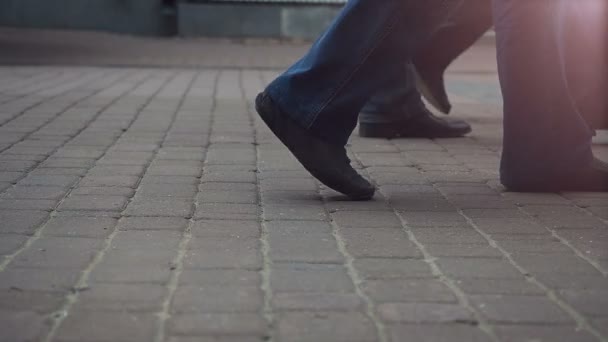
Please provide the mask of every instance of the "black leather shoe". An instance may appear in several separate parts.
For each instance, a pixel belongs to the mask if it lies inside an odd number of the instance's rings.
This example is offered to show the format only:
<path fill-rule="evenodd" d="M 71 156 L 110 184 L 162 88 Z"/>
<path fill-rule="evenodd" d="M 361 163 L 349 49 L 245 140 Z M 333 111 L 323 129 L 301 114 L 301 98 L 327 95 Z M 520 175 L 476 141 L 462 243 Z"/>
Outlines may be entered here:
<path fill-rule="evenodd" d="M 371 123 L 359 122 L 359 133 L 361 137 L 390 138 L 406 137 L 429 138 L 441 138 L 460 137 L 472 131 L 469 124 L 462 120 L 437 117 L 427 110 L 420 114 L 398 122 L 384 123 Z"/>
<path fill-rule="evenodd" d="M 278 109 L 266 92 L 258 94 L 255 102 L 256 110 L 262 119 L 276 136 L 291 152 L 304 167 L 316 178 L 324 184 L 333 189 L 344 194 L 353 200 L 368 200 L 373 197 L 375 190 L 374 186 L 356 172 L 351 166 L 344 146 L 339 146 L 328 143 L 313 135 L 307 130 L 298 125 L 284 113 Z"/>
<path fill-rule="evenodd" d="M 603 192 L 608 191 L 608 163 L 602 161 L 598 159 L 594 159 L 589 165 L 582 166 L 574 171 L 561 174 L 558 170 L 556 175 L 549 173 L 541 180 L 525 180 L 527 179 L 517 180 L 503 181 L 503 185 L 510 191 L 517 192 Z"/>

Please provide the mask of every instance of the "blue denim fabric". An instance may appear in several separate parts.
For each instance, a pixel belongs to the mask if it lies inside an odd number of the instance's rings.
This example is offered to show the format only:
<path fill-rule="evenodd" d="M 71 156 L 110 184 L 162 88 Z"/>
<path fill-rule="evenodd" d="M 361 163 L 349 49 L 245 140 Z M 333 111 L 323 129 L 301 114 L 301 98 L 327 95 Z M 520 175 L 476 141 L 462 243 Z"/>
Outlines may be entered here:
<path fill-rule="evenodd" d="M 410 60 L 418 46 L 440 27 L 454 10 L 462 4 L 462 0 L 351 0 L 330 26 L 313 45 L 306 55 L 270 84 L 266 90 L 280 109 L 289 115 L 293 120 L 329 141 L 344 145 L 356 125 L 358 112 L 371 96 L 394 76 L 408 72 L 403 61 Z"/>
<path fill-rule="evenodd" d="M 528 182 L 540 181 L 559 173 L 566 174 L 575 169 L 589 163 L 593 156 L 590 145 L 593 133 L 581 115 L 574 101 L 567 81 L 563 51 L 563 39 L 561 27 L 563 20 L 562 4 L 572 0 L 538 1 L 506 0 L 494 0 L 493 7 L 495 26 L 497 37 L 497 49 L 500 81 L 504 100 L 504 136 L 501 166 L 501 179 L 504 185 L 516 184 L 524 180 Z"/>

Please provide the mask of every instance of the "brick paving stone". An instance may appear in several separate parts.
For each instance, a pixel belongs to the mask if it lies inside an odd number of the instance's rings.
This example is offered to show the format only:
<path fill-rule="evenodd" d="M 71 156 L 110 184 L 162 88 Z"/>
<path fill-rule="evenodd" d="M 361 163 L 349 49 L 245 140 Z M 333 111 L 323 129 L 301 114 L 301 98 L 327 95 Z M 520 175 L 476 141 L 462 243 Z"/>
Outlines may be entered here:
<path fill-rule="evenodd" d="M 141 176 L 144 172 L 144 167 L 139 165 L 98 165 L 89 170 L 89 174 L 93 176 L 118 175 L 122 175 Z"/>
<path fill-rule="evenodd" d="M 96 252 L 101 246 L 101 240 L 76 237 L 43 237 L 33 242 L 27 250 L 20 254 L 14 259 L 13 264 L 17 267 L 27 267 L 55 269 L 56 268 L 69 268 L 84 269 L 92 260 Z"/>
<path fill-rule="evenodd" d="M 87 176 L 78 184 L 81 186 L 92 186 L 97 187 L 101 186 L 106 187 L 126 187 L 135 188 L 139 181 L 139 177 L 135 176 L 116 175 L 108 176 L 104 176 L 90 175 L 92 176 Z"/>
<path fill-rule="evenodd" d="M 216 336 L 220 335 L 263 336 L 267 336 L 267 323 L 260 314 L 250 313 L 197 313 L 193 314 L 184 314 L 172 315 L 169 320 L 168 329 L 169 333 L 190 336 L 202 336 L 209 335 Z"/>
<path fill-rule="evenodd" d="M 200 270 L 192 269 L 184 269 L 179 279 L 180 286 L 222 287 L 255 287 L 261 285 L 261 276 L 258 271 L 239 269 L 204 269 Z"/>
<path fill-rule="evenodd" d="M 72 195 L 88 195 L 111 196 L 115 196 L 132 197 L 135 192 L 135 190 L 131 188 L 123 187 L 76 187 L 69 193 Z"/>
<path fill-rule="evenodd" d="M 230 203 L 203 203 L 198 205 L 194 215 L 195 219 L 227 219 L 232 220 L 236 219 L 247 220 L 255 220 L 259 218 L 259 206 L 254 204 Z"/>
<path fill-rule="evenodd" d="M 256 174 L 251 171 L 212 171 L 210 172 L 205 172 L 201 178 L 206 182 L 229 182 L 252 183 L 256 183 Z"/>
<path fill-rule="evenodd" d="M 322 221 L 327 220 L 327 215 L 324 207 L 320 206 L 304 205 L 266 205 L 264 208 L 264 218 L 271 221 L 274 220 L 318 220 Z"/>
<path fill-rule="evenodd" d="M 255 239 L 249 239 L 233 240 L 229 238 L 205 238 L 190 245 L 184 260 L 184 268 L 189 269 L 222 268 L 231 268 L 260 269 L 262 265 L 262 258 L 259 241 Z"/>
<path fill-rule="evenodd" d="M 565 326 L 553 325 L 549 326 L 535 325 L 500 325 L 492 327 L 498 337 L 503 341 L 510 342 L 526 341 L 551 342 L 569 342 L 573 341 L 580 342 L 593 342 L 598 341 L 594 336 L 587 332 L 579 329 L 573 326 Z"/>
<path fill-rule="evenodd" d="M 453 257 L 476 258 L 502 258 L 502 254 L 498 249 L 486 244 L 482 245 L 480 244 L 466 244 L 425 244 L 426 251 L 431 255 L 435 257 Z"/>
<path fill-rule="evenodd" d="M 295 264 L 275 264 L 271 272 L 270 285 L 274 292 L 337 292 L 348 293 L 354 291 L 354 287 L 345 267 L 341 265 L 313 264 L 306 264 L 299 263 Z"/>
<path fill-rule="evenodd" d="M 597 290 L 593 291 L 585 290 L 562 290 L 559 294 L 564 300 L 585 316 L 600 317 L 608 317 L 608 290 Z"/>
<path fill-rule="evenodd" d="M 532 283 L 524 279 L 508 279 L 502 278 L 498 279 L 484 278 L 467 278 L 465 279 L 459 279 L 455 281 L 456 285 L 465 293 L 473 295 L 491 294 L 520 295 L 543 295 L 545 291 Z"/>
<path fill-rule="evenodd" d="M 57 201 L 55 200 L 33 199 L 0 199 L 0 210 L 37 210 L 52 211 L 56 207 Z"/>
<path fill-rule="evenodd" d="M 144 184 L 139 187 L 138 192 L 138 196 L 143 197 L 163 197 L 192 198 L 196 194 L 197 190 L 196 186 L 193 184 L 153 184 Z"/>
<path fill-rule="evenodd" d="M 39 341 L 47 334 L 51 327 L 51 321 L 44 315 L 35 312 L 27 311 L 12 311 L 0 310 L 0 338 L 4 341 Z"/>
<path fill-rule="evenodd" d="M 449 258 L 440 258 L 438 261 L 438 265 L 443 272 L 458 279 L 475 278 L 495 278 L 518 279 L 524 276 L 512 265 L 506 259 L 484 258 Z"/>
<path fill-rule="evenodd" d="M 80 292 L 78 301 L 75 305 L 75 310 L 92 311 L 107 311 L 130 312 L 155 312 L 160 311 L 166 290 L 164 287 L 156 284 L 95 284 Z"/>
<path fill-rule="evenodd" d="M 68 210 L 111 211 L 122 211 L 127 204 L 128 198 L 121 196 L 112 196 L 90 195 L 72 195 L 65 199 L 56 210 L 63 211 Z"/>
<path fill-rule="evenodd" d="M 428 324 L 423 325 L 409 324 L 394 324 L 387 327 L 390 341 L 397 342 L 407 340 L 426 342 L 447 342 L 456 341 L 481 342 L 492 341 L 492 338 L 476 326 L 465 324 Z"/>
<path fill-rule="evenodd" d="M 303 232 L 299 230 L 279 230 L 271 229 L 268 235 L 268 241 L 271 246 L 269 254 L 271 260 L 278 262 L 305 262 L 342 263 L 344 259 L 343 255 L 338 251 L 336 242 L 333 236 L 330 232 L 317 231 L 307 232 Z M 299 221 L 302 222 L 312 222 L 310 221 Z"/>
<path fill-rule="evenodd" d="M 80 275 L 80 270 L 76 269 L 50 269 L 28 268 L 18 268 L 10 267 L 2 272 L 2 277 L 0 277 L 0 289 L 4 290 L 9 289 L 20 291 L 44 291 L 51 292 L 59 291 L 64 292 L 72 288 L 76 283 Z"/>
<path fill-rule="evenodd" d="M 24 245 L 28 238 L 27 236 L 12 234 L 2 234 L 0 237 L 0 255 L 8 255 L 16 251 Z"/>
<path fill-rule="evenodd" d="M 36 161 L 20 160 L 14 160 L 12 161 L 2 161 L 0 164 L 0 172 L 11 171 L 21 172 L 26 171 L 35 167 L 37 163 Z"/>
<path fill-rule="evenodd" d="M 188 218 L 192 215 L 193 207 L 193 203 L 190 199 L 176 198 L 164 198 L 138 197 L 130 202 L 125 211 L 125 215 L 130 216 L 163 216 Z"/>
<path fill-rule="evenodd" d="M 183 231 L 188 225 L 188 220 L 183 218 L 175 217 L 123 217 L 117 225 L 117 229 L 126 231 L 135 230 L 168 230 Z"/>
<path fill-rule="evenodd" d="M 12 185 L 12 183 L 6 182 L 0 182 L 0 192 L 5 190 L 6 189 L 10 188 Z"/>
<path fill-rule="evenodd" d="M 419 278 L 429 278 L 433 275 L 429 264 L 422 260 L 416 259 L 379 258 L 364 259 L 357 259 L 352 263 L 360 276 L 365 279 L 396 279 Z"/>
<path fill-rule="evenodd" d="M 97 266 L 90 274 L 90 282 L 94 285 L 98 283 L 138 284 L 146 283 L 155 284 L 166 284 L 170 279 L 172 271 L 170 265 L 158 265 L 151 267 L 147 267 L 143 268 L 138 265 L 131 265 L 125 261 L 123 265 L 119 266 L 102 264 Z"/>
<path fill-rule="evenodd" d="M 113 250 L 131 250 L 135 249 L 160 250 L 168 250 L 168 251 L 176 249 L 181 238 L 180 232 L 172 231 L 162 231 L 158 230 L 154 231 L 133 230 L 131 231 L 120 231 L 112 241 L 110 248 Z"/>
<path fill-rule="evenodd" d="M 575 277 L 569 274 L 559 273 L 561 274 L 545 273 L 540 273 L 535 275 L 535 278 L 550 288 L 555 289 L 565 289 L 588 290 L 600 290 L 608 288 L 608 279 L 600 274 L 590 275 L 578 275 Z"/>
<path fill-rule="evenodd" d="M 210 190 L 238 191 L 256 191 L 256 184 L 248 183 L 242 183 L 224 182 L 226 183 L 218 182 L 209 182 L 207 183 L 203 183 L 199 185 L 199 191 L 204 192 Z"/>
<path fill-rule="evenodd" d="M 477 309 L 492 322 L 500 323 L 517 324 L 574 324 L 574 320 L 554 302 L 543 296 L 527 296 L 505 295 L 481 295 L 479 296 L 471 296 L 471 300 Z"/>
<path fill-rule="evenodd" d="M 11 183 L 14 182 L 20 178 L 25 174 L 21 172 L 1 172 L 0 175 L 0 181 L 3 182 Z"/>
<path fill-rule="evenodd" d="M 339 233 L 343 240 L 349 253 L 356 258 L 363 257 L 385 257 L 408 258 L 421 258 L 422 254 L 417 248 L 415 244 L 410 241 L 406 233 L 398 229 L 386 228 L 361 228 L 359 229 L 343 229 Z"/>
<path fill-rule="evenodd" d="M 271 304 L 274 310 L 281 311 L 361 311 L 364 305 L 363 301 L 358 295 L 351 293 L 325 293 L 303 292 L 283 292 L 273 294 L 272 300 Z"/>
<path fill-rule="evenodd" d="M 255 221 L 237 220 L 229 221 L 231 220 L 202 220 L 194 223 L 192 230 L 192 235 L 196 237 L 214 237 L 237 238 L 235 239 L 244 238 L 259 238 L 261 234 L 261 230 L 259 222 Z"/>
<path fill-rule="evenodd" d="M 405 220 L 407 225 L 410 227 L 462 227 L 467 225 L 466 220 L 461 215 L 456 212 L 424 212 L 426 211 L 414 212 L 404 211 L 400 214 Z"/>
<path fill-rule="evenodd" d="M 384 228 L 400 228 L 401 224 L 397 216 L 390 212 L 376 211 L 371 211 L 367 212 L 363 211 L 339 211 L 332 214 L 331 216 L 338 226 L 345 228 L 373 228 L 377 227 Z"/>
<path fill-rule="evenodd" d="M 262 179 L 259 184 L 261 191 L 297 191 L 316 190 L 317 184 L 313 179 L 309 177 L 305 178 L 293 178 L 276 178 Z"/>
<path fill-rule="evenodd" d="M 201 172 L 202 166 L 176 165 L 171 166 L 167 165 L 157 166 L 159 165 L 151 165 L 148 169 L 146 173 L 147 175 L 158 176 L 189 176 L 194 177 L 199 176 Z"/>
<path fill-rule="evenodd" d="M 529 219 L 529 217 L 518 209 L 492 209 L 485 208 L 481 209 L 466 209 L 462 212 L 468 217 L 474 220 L 483 219 Z"/>
<path fill-rule="evenodd" d="M 375 329 L 370 319 L 364 315 L 358 312 L 341 313 L 335 312 L 322 313 L 285 313 L 279 316 L 278 323 L 278 338 L 283 341 L 292 341 L 296 342 L 313 341 L 328 341 L 369 342 L 378 340 Z"/>
<path fill-rule="evenodd" d="M 78 310 L 70 313 L 57 331 L 55 338 L 60 341 L 117 341 L 124 340 L 147 341 L 153 340 L 155 331 L 156 318 L 154 314 L 150 313 L 114 312 L 93 311 L 85 310 Z"/>
<path fill-rule="evenodd" d="M 463 244 L 484 244 L 488 242 L 484 237 L 472 228 L 448 228 L 442 227 L 440 228 L 426 227 L 424 228 L 412 228 L 411 230 L 416 239 L 423 244 L 454 244 L 458 245 Z"/>
<path fill-rule="evenodd" d="M 220 287 L 202 286 L 197 285 L 195 286 L 181 286 L 176 290 L 171 309 L 173 313 L 234 313 L 255 312 L 261 309 L 264 301 L 262 292 L 259 287 L 246 287 L 224 286 Z"/>
<path fill-rule="evenodd" d="M 84 176 L 88 170 L 85 168 L 37 168 L 29 173 L 30 175 L 35 176 L 58 175 Z"/>
<path fill-rule="evenodd" d="M 545 273 L 549 273 L 558 274 L 562 273 L 569 274 L 573 276 L 580 275 L 591 275 L 599 273 L 593 266 L 583 259 L 573 254 L 549 254 L 527 253 L 521 253 L 513 256 L 516 263 L 532 274 Z"/>
<path fill-rule="evenodd" d="M 533 238 L 513 240 L 505 239 L 505 236 L 493 236 L 499 243 L 500 247 L 505 249 L 511 254 L 530 253 L 555 254 L 553 253 L 562 254 L 572 254 L 572 249 L 568 247 L 559 240 L 551 235 L 547 234 L 545 235 L 538 235 L 537 238 Z"/>
<path fill-rule="evenodd" d="M 93 166 L 95 162 L 94 158 L 87 157 L 85 158 L 64 158 L 52 156 L 40 164 L 40 168 L 89 168 Z"/>
<path fill-rule="evenodd" d="M 107 217 L 52 217 L 47 223 L 43 231 L 43 236 L 74 237 L 103 238 L 107 237 L 111 232 L 116 223 L 115 219 Z"/>
<path fill-rule="evenodd" d="M 19 185 L 36 186 L 54 186 L 68 188 L 78 180 L 78 176 L 68 175 L 30 175 L 19 181 Z"/>
<path fill-rule="evenodd" d="M 146 268 L 163 267 L 171 268 L 174 267 L 173 262 L 175 253 L 170 250 L 133 249 L 125 250 L 122 249 L 118 250 L 109 250 L 99 265 L 121 267 L 126 266 Z"/>
<path fill-rule="evenodd" d="M 608 335 L 608 319 L 606 318 L 601 318 L 597 319 L 593 319 L 592 322 L 593 326 L 604 336 Z"/>
<path fill-rule="evenodd" d="M 470 323 L 476 322 L 473 318 L 472 313 L 462 306 L 457 304 L 445 303 L 386 303 L 378 305 L 378 311 L 381 318 L 389 322 L 396 323 Z"/>
<path fill-rule="evenodd" d="M 604 204 L 603 205 L 593 206 L 585 208 L 594 215 L 606 221 L 608 221 L 608 206 Z"/>
<path fill-rule="evenodd" d="M 0 198 L 7 199 L 37 199 L 58 200 L 66 194 L 67 190 L 61 187 L 37 187 L 21 186 L 17 186 L 10 189 L 4 193 L 0 195 Z"/>
<path fill-rule="evenodd" d="M 142 187 L 151 184 L 198 184 L 200 180 L 196 177 L 192 176 L 155 176 L 146 174 L 142 179 L 140 184 Z"/>
<path fill-rule="evenodd" d="M 234 203 L 253 204 L 257 203 L 257 199 L 258 195 L 255 191 L 241 191 L 237 192 L 224 190 L 207 190 L 200 192 L 197 196 L 197 201 L 200 203 Z"/>
<path fill-rule="evenodd" d="M 28 291 L 13 289 L 2 289 L 0 292 L 0 310 L 11 311 L 31 311 L 43 314 L 48 314 L 56 310 L 61 307 L 64 301 L 64 294 L 62 293 L 42 291 Z"/>
<path fill-rule="evenodd" d="M 375 303 L 396 302 L 422 302 L 445 303 L 454 303 L 458 301 L 453 293 L 447 286 L 436 279 L 422 279 L 410 279 L 368 280 L 363 284 L 363 288 Z"/>
<path fill-rule="evenodd" d="M 178 336 L 170 337 L 168 341 L 171 342 L 263 342 L 268 340 L 266 336 L 228 336 Z"/>
<path fill-rule="evenodd" d="M 289 204 L 308 205 L 318 205 L 321 200 L 321 195 L 316 191 L 269 191 L 261 193 L 262 200 L 264 204 L 273 205 Z"/>

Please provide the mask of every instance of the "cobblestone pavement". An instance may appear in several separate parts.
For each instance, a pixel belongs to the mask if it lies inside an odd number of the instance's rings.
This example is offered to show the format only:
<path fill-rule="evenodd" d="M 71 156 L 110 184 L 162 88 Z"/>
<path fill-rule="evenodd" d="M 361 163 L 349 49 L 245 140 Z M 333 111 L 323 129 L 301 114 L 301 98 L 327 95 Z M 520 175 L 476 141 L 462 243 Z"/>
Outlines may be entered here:
<path fill-rule="evenodd" d="M 504 192 L 497 180 L 500 139 L 500 98 L 495 74 L 455 72 L 448 77 L 457 116 L 465 118 L 475 127 L 471 137 L 456 139 L 404 139 L 392 140 L 351 138 L 349 151 L 355 165 L 381 189 L 372 202 L 349 202 L 314 181 L 277 141 L 252 111 L 251 99 L 276 72 L 252 69 L 188 69 L 25 66 L 0 68 L 0 341 L 220 341 L 224 342 L 277 341 L 417 341 L 608 341 L 608 193 L 521 194 Z M 597 155 L 608 160 L 606 133 L 598 135 Z"/>

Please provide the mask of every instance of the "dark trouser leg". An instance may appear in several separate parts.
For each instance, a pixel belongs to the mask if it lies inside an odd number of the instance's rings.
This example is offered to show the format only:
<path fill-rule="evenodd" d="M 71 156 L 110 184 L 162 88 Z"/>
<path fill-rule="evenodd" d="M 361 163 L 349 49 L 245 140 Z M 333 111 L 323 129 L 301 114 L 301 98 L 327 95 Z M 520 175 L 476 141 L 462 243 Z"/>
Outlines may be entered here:
<path fill-rule="evenodd" d="M 559 5 L 561 0 L 547 1 L 494 0 L 494 18 L 496 27 L 499 73 L 504 102 L 504 143 L 501 167 L 501 181 L 508 187 L 524 187 L 549 181 L 551 177 L 567 174 L 584 165 L 588 165 L 593 157 L 590 146 L 591 131 L 577 109 L 568 86 L 565 73 L 559 34 Z"/>
<path fill-rule="evenodd" d="M 409 60 L 422 43 L 441 25 L 460 4 L 462 0 L 351 0 L 329 28 L 315 43 L 306 55 L 270 84 L 267 88 L 267 92 L 282 111 L 286 113 L 301 126 L 310 129 L 312 133 L 336 144 L 344 145 L 355 127 L 359 110 L 377 89 L 384 85 L 390 75 L 403 71 L 403 60 Z"/>
<path fill-rule="evenodd" d="M 451 62 L 459 56 L 479 39 L 492 26 L 491 0 L 468 0 L 463 3 L 428 41 L 422 44 L 414 59 L 417 68 L 428 73 L 438 73 L 442 75 Z M 425 106 L 416 87 L 414 76 L 411 62 L 406 62 L 407 68 L 404 72 L 394 74 L 388 82 L 378 90 L 361 111 L 360 122 L 377 123 L 386 123 L 402 121 L 417 115 L 427 115 Z"/>

